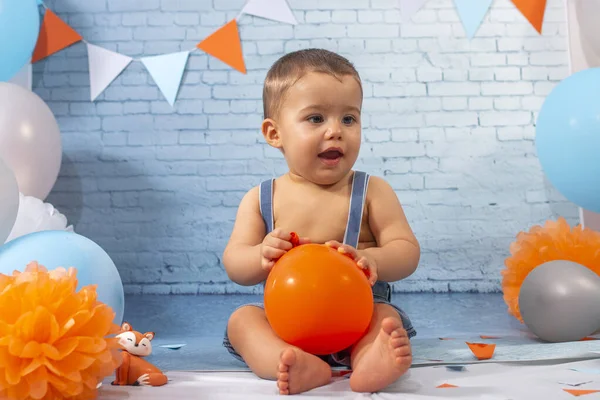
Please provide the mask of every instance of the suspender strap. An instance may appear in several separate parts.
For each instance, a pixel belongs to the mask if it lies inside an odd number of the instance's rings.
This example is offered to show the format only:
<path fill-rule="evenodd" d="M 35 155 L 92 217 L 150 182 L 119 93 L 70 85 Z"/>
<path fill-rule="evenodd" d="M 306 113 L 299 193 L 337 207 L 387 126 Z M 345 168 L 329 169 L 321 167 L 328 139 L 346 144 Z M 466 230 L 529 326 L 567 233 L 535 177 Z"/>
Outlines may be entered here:
<path fill-rule="evenodd" d="M 267 234 L 271 232 L 274 226 L 273 213 L 273 206 L 272 202 L 273 198 L 273 179 L 262 181 L 259 187 L 259 195 L 260 209 L 263 219 L 265 223 Z"/>
<path fill-rule="evenodd" d="M 353 179 L 347 224 L 344 239 L 344 243 L 352 246 L 356 248 L 358 246 L 364 207 L 369 179 L 369 175 L 361 171 L 355 171 Z M 259 187 L 259 193 L 260 209 L 268 235 L 274 228 L 273 205 L 273 187 L 274 179 L 262 181 Z"/>
<path fill-rule="evenodd" d="M 349 209 L 348 220 L 343 243 L 357 248 L 358 246 L 360 233 L 364 207 L 369 178 L 369 175 L 361 171 L 355 171 L 353 179 L 352 190 Z"/>

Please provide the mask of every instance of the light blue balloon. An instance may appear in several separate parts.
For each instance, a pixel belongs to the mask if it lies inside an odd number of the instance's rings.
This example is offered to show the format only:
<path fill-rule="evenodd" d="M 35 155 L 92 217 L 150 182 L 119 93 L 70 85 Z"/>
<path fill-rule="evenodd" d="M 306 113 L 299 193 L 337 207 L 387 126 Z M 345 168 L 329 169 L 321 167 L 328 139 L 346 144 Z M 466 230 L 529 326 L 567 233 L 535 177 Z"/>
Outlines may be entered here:
<path fill-rule="evenodd" d="M 0 247 L 0 274 L 12 275 L 14 270 L 23 271 L 30 262 L 35 261 L 50 270 L 60 267 L 68 268 L 73 267 L 77 269 L 78 289 L 91 284 L 97 284 L 98 300 L 110 306 L 116 314 L 114 322 L 120 325 L 123 319 L 124 309 L 124 292 L 122 282 L 117 268 L 106 252 L 99 246 L 88 238 L 72 232 L 64 231 L 41 231 L 28 234 L 12 240 Z"/>
<path fill-rule="evenodd" d="M 0 0 L 0 81 L 9 81 L 31 58 L 38 38 L 40 26 L 40 16 L 38 8 L 38 4 L 36 0 Z"/>
<path fill-rule="evenodd" d="M 552 90 L 545 100 L 540 111 L 536 126 L 536 144 L 537 154 L 544 172 L 550 182 L 563 196 L 580 207 L 595 212 L 600 212 L 600 68 L 592 68 L 575 73 L 562 81 Z"/>

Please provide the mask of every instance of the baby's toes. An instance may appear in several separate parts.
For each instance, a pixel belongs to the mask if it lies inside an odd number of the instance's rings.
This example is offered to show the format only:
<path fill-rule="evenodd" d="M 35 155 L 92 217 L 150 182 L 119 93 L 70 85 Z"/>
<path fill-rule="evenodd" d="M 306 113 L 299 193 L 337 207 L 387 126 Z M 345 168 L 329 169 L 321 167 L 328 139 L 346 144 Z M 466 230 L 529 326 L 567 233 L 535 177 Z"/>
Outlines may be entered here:
<path fill-rule="evenodd" d="M 409 340 L 408 337 L 398 337 L 396 338 L 392 338 L 390 341 L 390 346 L 393 348 L 397 348 L 402 346 L 406 346 L 409 344 Z"/>
<path fill-rule="evenodd" d="M 396 359 L 398 360 L 400 365 L 404 367 L 405 366 L 410 367 L 412 364 L 412 357 L 410 354 L 405 356 L 399 357 Z"/>
<path fill-rule="evenodd" d="M 285 373 L 289 372 L 289 367 L 288 365 L 283 363 L 279 363 L 278 368 L 278 372 L 281 373 Z"/>
<path fill-rule="evenodd" d="M 394 351 L 394 355 L 397 357 L 405 357 L 411 355 L 411 350 L 409 346 L 400 346 L 402 347 L 395 348 Z"/>
<path fill-rule="evenodd" d="M 289 373 L 287 372 L 278 372 L 277 377 L 279 382 L 280 381 L 289 381 Z"/>
<path fill-rule="evenodd" d="M 390 336 L 393 338 L 404 338 L 404 337 L 408 338 L 408 335 L 405 329 L 401 327 L 396 329 L 395 329 L 391 332 Z"/>
<path fill-rule="evenodd" d="M 285 380 L 278 380 L 277 385 L 280 390 L 284 390 L 284 391 L 289 389 L 289 381 Z"/>

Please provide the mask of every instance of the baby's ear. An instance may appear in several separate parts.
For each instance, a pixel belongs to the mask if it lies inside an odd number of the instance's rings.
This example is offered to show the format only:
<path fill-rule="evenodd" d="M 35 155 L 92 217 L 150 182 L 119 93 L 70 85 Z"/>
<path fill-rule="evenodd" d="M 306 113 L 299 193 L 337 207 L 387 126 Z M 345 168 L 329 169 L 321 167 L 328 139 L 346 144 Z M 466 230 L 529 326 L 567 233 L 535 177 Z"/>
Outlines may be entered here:
<path fill-rule="evenodd" d="M 147 332 L 142 335 L 148 339 L 148 340 L 152 341 L 155 335 L 155 333 L 153 332 Z"/>
<path fill-rule="evenodd" d="M 268 118 L 263 121 L 261 126 L 261 130 L 266 141 L 270 146 L 277 148 L 281 148 L 282 146 L 281 136 L 276 123 L 272 118 Z"/>

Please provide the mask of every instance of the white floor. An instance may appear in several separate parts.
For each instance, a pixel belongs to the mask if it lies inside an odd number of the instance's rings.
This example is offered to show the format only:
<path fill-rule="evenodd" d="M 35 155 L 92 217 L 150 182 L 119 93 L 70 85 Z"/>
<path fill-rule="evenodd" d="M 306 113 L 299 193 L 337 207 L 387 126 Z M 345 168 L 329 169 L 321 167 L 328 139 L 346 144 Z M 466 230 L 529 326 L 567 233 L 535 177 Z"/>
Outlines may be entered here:
<path fill-rule="evenodd" d="M 383 392 L 375 394 L 357 394 L 350 391 L 348 378 L 338 378 L 329 385 L 293 397 L 319 399 L 442 399 L 555 400 L 576 398 L 562 389 L 600 389 L 600 340 L 560 343 L 542 343 L 532 336 L 525 327 L 508 314 L 501 294 L 454 294 L 399 294 L 395 298 L 411 317 L 419 333 L 411 342 L 413 350 L 413 366 L 407 375 Z M 221 345 L 223 331 L 230 313 L 237 305 L 261 300 L 260 296 L 169 296 L 167 302 L 164 296 L 135 296 L 128 298 L 126 317 L 137 329 L 157 331 L 149 361 L 164 370 L 171 381 L 163 387 L 112 387 L 109 382 L 115 377 L 108 377 L 100 390 L 99 399 L 158 400 L 213 399 L 254 400 L 278 397 L 275 382 L 261 380 L 242 370 L 243 364 L 235 361 Z M 478 362 L 465 342 L 495 343 L 496 349 L 492 359 Z M 176 350 L 160 346 L 181 343 L 187 345 Z M 584 399 L 600 399 L 599 392 L 580 397 Z M 459 386 L 448 388 L 436 388 L 444 383 Z M 453 371 L 461 365 L 466 366 L 464 371 Z M 149 314 L 138 310 L 153 310 Z M 569 368 L 581 368 L 577 372 Z"/>
<path fill-rule="evenodd" d="M 335 378 L 331 384 L 294 397 L 295 398 L 328 399 L 334 398 L 353 399 L 437 399 L 442 398 L 515 400 L 519 399 L 534 400 L 550 400 L 570 399 L 575 396 L 563 390 L 598 390 L 599 392 L 581 396 L 587 399 L 600 399 L 600 359 L 546 365 L 530 365 L 526 364 L 488 363 L 465 365 L 463 371 L 457 371 L 456 367 L 434 366 L 411 368 L 407 374 L 386 390 L 375 394 L 362 394 L 354 393 L 350 390 L 348 377 Z M 138 399 L 142 400 L 165 399 L 242 399 L 249 400 L 279 397 L 274 382 L 259 379 L 247 372 L 174 372 L 166 372 L 170 379 L 169 383 L 162 387 L 115 387 L 105 383 L 100 389 L 99 399 Z M 459 387 L 440 388 L 436 387 L 445 384 L 454 385 Z"/>

